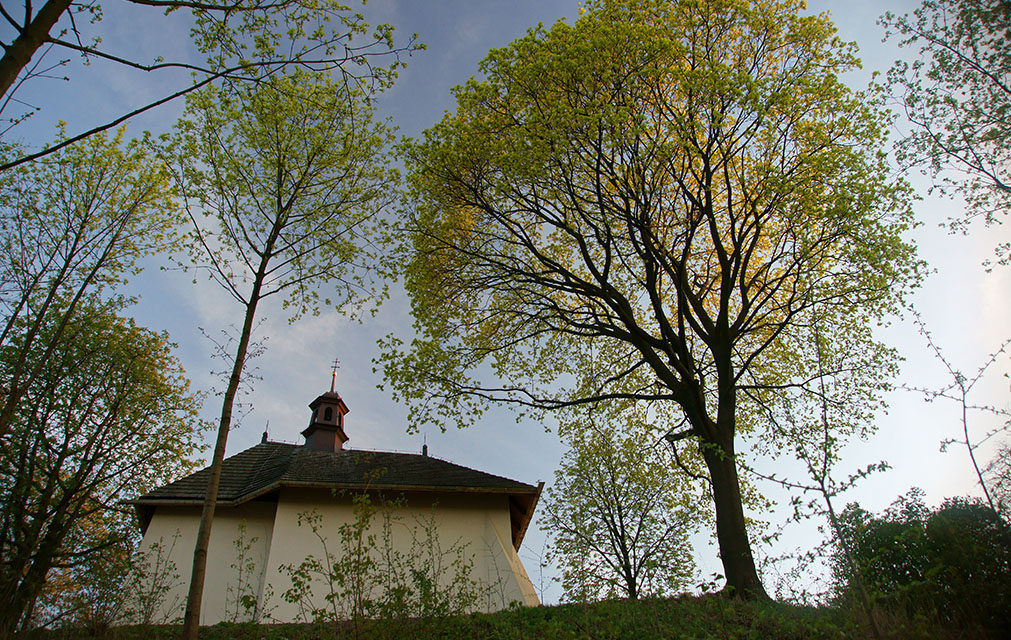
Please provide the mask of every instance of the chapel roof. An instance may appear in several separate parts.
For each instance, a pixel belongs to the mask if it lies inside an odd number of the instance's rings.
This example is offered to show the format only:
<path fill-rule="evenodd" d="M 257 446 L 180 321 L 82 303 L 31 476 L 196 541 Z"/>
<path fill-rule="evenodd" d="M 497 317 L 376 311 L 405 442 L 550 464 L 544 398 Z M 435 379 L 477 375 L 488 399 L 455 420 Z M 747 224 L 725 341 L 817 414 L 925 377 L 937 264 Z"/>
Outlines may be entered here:
<path fill-rule="evenodd" d="M 256 499 L 268 498 L 282 487 L 293 487 L 385 491 L 411 491 L 500 494 L 508 496 L 514 547 L 518 549 L 531 518 L 543 485 L 535 486 L 476 470 L 422 454 L 414 454 L 355 450 L 321 451 L 288 443 L 263 442 L 224 460 L 218 494 L 218 506 L 235 506 Z M 202 504 L 210 475 L 208 467 L 127 502 L 136 506 L 144 529 L 156 506 Z"/>

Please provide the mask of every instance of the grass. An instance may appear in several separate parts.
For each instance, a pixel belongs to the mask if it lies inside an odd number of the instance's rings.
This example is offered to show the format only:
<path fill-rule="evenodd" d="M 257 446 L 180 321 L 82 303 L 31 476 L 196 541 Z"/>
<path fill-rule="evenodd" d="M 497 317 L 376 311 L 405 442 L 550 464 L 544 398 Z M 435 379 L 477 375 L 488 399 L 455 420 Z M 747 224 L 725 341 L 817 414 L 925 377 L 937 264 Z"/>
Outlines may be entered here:
<path fill-rule="evenodd" d="M 800 640 L 874 639 L 867 627 L 851 613 L 833 608 L 803 607 L 774 602 L 760 603 L 742 602 L 709 595 L 633 601 L 621 600 L 513 609 L 495 613 L 432 619 L 372 620 L 334 624 L 221 624 L 200 629 L 200 640 L 390 640 L 404 638 L 455 640 Z M 99 631 L 78 629 L 42 632 L 30 635 L 31 640 L 175 640 L 181 634 L 179 625 L 117 627 Z M 883 618 L 878 621 L 884 638 L 898 640 L 988 637 L 962 629 L 946 630 L 925 622 Z"/>

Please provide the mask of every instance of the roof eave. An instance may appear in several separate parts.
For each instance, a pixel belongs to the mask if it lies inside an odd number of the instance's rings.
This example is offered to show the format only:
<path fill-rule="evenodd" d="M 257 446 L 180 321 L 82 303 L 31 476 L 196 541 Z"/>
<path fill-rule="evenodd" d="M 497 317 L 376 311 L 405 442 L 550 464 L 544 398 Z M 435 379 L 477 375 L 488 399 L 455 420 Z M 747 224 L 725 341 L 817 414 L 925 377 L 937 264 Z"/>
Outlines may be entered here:
<path fill-rule="evenodd" d="M 544 482 L 540 481 L 534 491 L 522 494 L 524 497 L 529 496 L 532 492 L 532 498 L 529 505 L 517 521 L 513 522 L 513 527 L 512 540 L 514 549 L 518 552 L 530 523 L 531 522 L 544 486 Z M 510 509 L 510 516 L 512 520 L 512 512 Z"/>
<path fill-rule="evenodd" d="M 524 496 L 534 496 L 533 502 L 535 506 L 540 494 L 543 482 L 536 487 L 523 488 L 513 487 L 481 487 L 430 485 L 378 484 L 365 486 L 355 483 L 280 481 L 229 500 L 219 498 L 217 502 L 219 506 L 232 507 L 240 505 L 282 488 L 333 489 L 376 491 L 398 491 L 448 493 L 475 493 Z M 135 506 L 203 506 L 204 498 L 153 497 L 125 500 L 121 503 Z"/>

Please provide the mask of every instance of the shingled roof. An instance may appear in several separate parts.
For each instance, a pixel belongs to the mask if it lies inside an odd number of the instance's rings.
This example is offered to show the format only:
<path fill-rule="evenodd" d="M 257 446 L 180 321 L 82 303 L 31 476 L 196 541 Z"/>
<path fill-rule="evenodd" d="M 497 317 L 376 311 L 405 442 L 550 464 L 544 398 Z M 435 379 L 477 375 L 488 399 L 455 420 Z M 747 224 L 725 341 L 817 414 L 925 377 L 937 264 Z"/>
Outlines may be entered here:
<path fill-rule="evenodd" d="M 518 549 L 537 503 L 543 483 L 535 486 L 468 468 L 426 455 L 353 450 L 319 451 L 292 444 L 264 442 L 224 460 L 218 494 L 218 506 L 237 506 L 252 499 L 269 497 L 283 487 L 327 488 L 331 489 L 483 493 L 508 495 L 514 547 Z M 158 505 L 202 505 L 211 471 L 206 468 L 127 502 L 136 506 L 143 529 Z"/>

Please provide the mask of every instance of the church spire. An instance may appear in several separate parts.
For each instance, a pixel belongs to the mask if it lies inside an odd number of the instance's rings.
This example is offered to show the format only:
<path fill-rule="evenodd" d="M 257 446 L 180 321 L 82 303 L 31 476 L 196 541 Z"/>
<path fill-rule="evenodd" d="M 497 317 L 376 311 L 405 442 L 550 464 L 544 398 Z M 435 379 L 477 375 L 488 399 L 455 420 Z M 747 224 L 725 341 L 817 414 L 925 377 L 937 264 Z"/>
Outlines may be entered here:
<path fill-rule="evenodd" d="M 306 437 L 305 447 L 313 450 L 328 451 L 340 451 L 349 439 L 344 430 L 344 416 L 350 411 L 335 389 L 336 372 L 340 362 L 336 358 L 332 368 L 331 386 L 329 391 L 322 394 L 310 403 L 309 407 L 312 413 L 308 427 L 301 434 Z"/>

